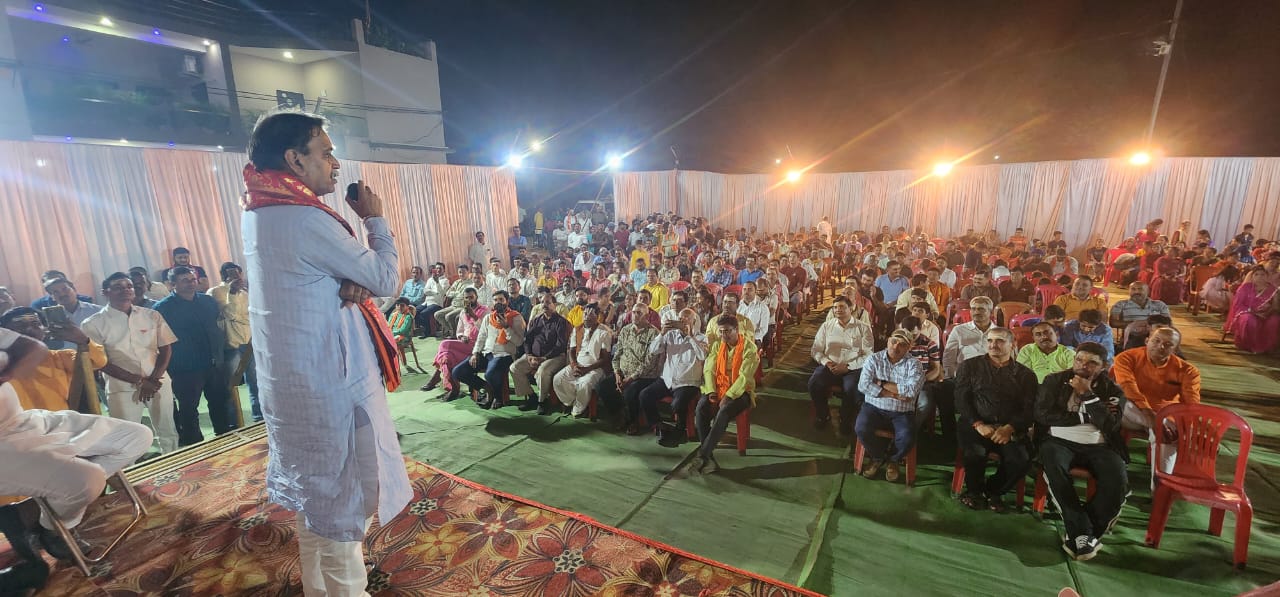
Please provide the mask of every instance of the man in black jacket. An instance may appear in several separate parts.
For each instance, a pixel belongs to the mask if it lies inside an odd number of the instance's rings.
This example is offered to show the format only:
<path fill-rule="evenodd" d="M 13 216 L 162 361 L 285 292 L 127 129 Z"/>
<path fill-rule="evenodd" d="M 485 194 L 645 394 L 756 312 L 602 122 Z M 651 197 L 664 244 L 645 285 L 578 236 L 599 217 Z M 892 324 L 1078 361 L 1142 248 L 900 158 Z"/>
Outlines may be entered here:
<path fill-rule="evenodd" d="M 1035 405 L 1036 434 L 1043 438 L 1038 449 L 1050 493 L 1062 516 L 1066 533 L 1063 548 L 1074 560 L 1090 560 L 1102 546 L 1098 538 L 1107 532 L 1118 517 L 1127 493 L 1126 453 L 1121 431 L 1121 416 L 1126 400 L 1120 387 L 1105 374 L 1107 352 L 1099 343 L 1085 342 L 1077 346 L 1073 369 L 1048 375 L 1041 386 Z M 1076 494 L 1070 468 L 1080 466 L 1089 470 L 1095 479 L 1096 492 L 1087 503 L 1081 504 Z"/>
<path fill-rule="evenodd" d="M 1008 329 L 994 326 L 986 332 L 987 354 L 963 361 L 958 368 L 955 380 L 955 403 L 960 419 L 957 429 L 957 437 L 962 453 L 966 490 L 958 499 L 972 510 L 988 508 L 997 512 L 1006 511 L 1002 496 L 1026 475 L 1030 462 L 1027 433 L 1033 418 L 1033 405 L 1037 390 L 1037 378 L 1033 372 L 1013 359 L 1014 337 Z M 1000 460 L 996 472 L 990 478 L 983 478 L 989 453 L 999 454 Z"/>

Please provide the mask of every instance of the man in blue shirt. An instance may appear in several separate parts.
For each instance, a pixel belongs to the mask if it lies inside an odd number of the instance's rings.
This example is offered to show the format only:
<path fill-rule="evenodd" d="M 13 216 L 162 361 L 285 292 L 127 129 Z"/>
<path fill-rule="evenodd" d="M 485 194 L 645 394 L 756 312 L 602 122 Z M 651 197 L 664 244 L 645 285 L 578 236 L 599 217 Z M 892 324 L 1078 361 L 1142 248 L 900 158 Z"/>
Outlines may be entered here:
<path fill-rule="evenodd" d="M 404 282 L 400 296 L 408 299 L 413 306 L 418 307 L 422 307 L 425 297 L 426 285 L 423 276 L 423 269 L 419 266 L 414 266 L 411 270 L 410 277 Z"/>
<path fill-rule="evenodd" d="M 518 254 L 520 249 L 528 246 L 527 238 L 523 235 L 519 226 L 514 226 L 509 237 L 507 242 L 509 251 L 509 256 L 512 266 L 515 267 L 515 259 Z"/>
<path fill-rule="evenodd" d="M 51 307 L 58 303 L 51 294 L 47 294 L 38 298 L 31 304 L 31 308 L 39 311 L 46 307 Z M 41 283 L 43 288 L 47 288 L 50 281 L 60 279 L 64 280 L 68 279 L 66 274 L 57 270 L 50 270 L 43 273 L 41 277 Z M 77 294 L 76 297 L 78 301 L 85 303 L 93 304 L 94 298 L 86 295 Z"/>
<path fill-rule="evenodd" d="M 736 283 L 740 285 L 744 285 L 749 282 L 754 282 L 763 276 L 764 272 L 757 267 L 757 258 L 753 255 L 746 256 L 746 266 L 738 273 Z"/>
<path fill-rule="evenodd" d="M 220 366 L 222 359 L 223 333 L 217 326 L 220 311 L 217 302 L 211 297 L 197 291 L 199 283 L 195 272 L 186 266 L 175 266 L 169 270 L 169 282 L 174 291 L 156 304 L 155 310 L 161 313 L 179 341 L 174 344 L 168 368 L 176 401 L 175 418 L 181 447 L 204 441 L 199 424 L 198 406 L 202 393 L 206 398 L 215 433 L 221 434 L 237 427 L 228 404 L 230 399 L 228 374 Z"/>
<path fill-rule="evenodd" d="M 1115 356 L 1114 339 L 1112 329 L 1103 322 L 1103 316 L 1101 312 L 1095 309 L 1086 309 L 1081 311 L 1077 319 L 1066 322 L 1060 335 L 1059 344 L 1074 348 L 1085 342 L 1095 342 L 1103 346 L 1106 351 L 1106 360 L 1109 364 Z"/>
<path fill-rule="evenodd" d="M 910 288 L 910 280 L 905 276 L 901 275 L 902 265 L 897 261 L 889 261 L 886 267 L 886 273 L 877 277 L 874 284 L 878 288 L 883 292 L 885 304 L 892 305 L 896 303 L 900 294 Z"/>
<path fill-rule="evenodd" d="M 724 267 L 724 262 L 722 258 L 717 258 L 713 261 L 712 270 L 706 274 L 705 283 L 718 285 L 722 288 L 732 284 L 732 276 Z"/>

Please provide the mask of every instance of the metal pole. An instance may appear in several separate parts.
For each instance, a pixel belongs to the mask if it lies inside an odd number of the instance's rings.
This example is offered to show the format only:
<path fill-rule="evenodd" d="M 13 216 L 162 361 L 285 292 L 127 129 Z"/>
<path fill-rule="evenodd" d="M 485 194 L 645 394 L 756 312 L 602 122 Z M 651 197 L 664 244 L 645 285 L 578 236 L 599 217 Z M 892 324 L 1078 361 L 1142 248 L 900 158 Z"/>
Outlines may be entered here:
<path fill-rule="evenodd" d="M 1172 21 L 1168 40 L 1163 49 L 1163 60 L 1152 108 L 1150 120 L 1144 139 L 1144 144 L 1149 145 L 1152 140 L 1162 96 L 1174 46 L 1176 33 L 1183 4 L 1183 0 L 1177 0 Z"/>

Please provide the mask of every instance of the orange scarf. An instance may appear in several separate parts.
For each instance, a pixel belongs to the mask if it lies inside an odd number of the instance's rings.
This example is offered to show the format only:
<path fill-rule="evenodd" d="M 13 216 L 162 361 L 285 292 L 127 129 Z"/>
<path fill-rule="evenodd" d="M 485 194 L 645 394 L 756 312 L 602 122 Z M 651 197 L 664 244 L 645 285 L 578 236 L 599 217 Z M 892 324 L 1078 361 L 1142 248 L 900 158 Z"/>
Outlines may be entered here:
<path fill-rule="evenodd" d="M 261 171 L 248 163 L 242 171 L 248 193 L 242 198 L 242 208 L 248 212 L 265 206 L 288 205 L 313 207 L 321 210 L 335 219 L 355 238 L 355 233 L 350 224 L 338 213 L 320 201 L 313 191 L 292 175 L 278 171 Z M 397 362 L 397 345 L 386 320 L 370 298 L 358 305 L 373 342 L 379 366 L 387 391 L 394 391 L 400 384 L 400 372 Z"/>
<path fill-rule="evenodd" d="M 506 344 L 508 340 L 507 331 L 513 324 L 515 318 L 519 313 L 509 308 L 505 312 L 505 327 L 499 327 L 503 322 L 496 311 L 490 311 L 490 325 L 498 329 L 497 344 Z"/>
<path fill-rule="evenodd" d="M 733 349 L 734 351 L 731 362 L 727 357 L 728 345 L 722 339 L 716 362 L 715 375 L 715 388 L 717 396 L 724 398 L 727 391 L 738 379 L 743 363 L 745 336 L 740 333 L 738 341 Z"/>

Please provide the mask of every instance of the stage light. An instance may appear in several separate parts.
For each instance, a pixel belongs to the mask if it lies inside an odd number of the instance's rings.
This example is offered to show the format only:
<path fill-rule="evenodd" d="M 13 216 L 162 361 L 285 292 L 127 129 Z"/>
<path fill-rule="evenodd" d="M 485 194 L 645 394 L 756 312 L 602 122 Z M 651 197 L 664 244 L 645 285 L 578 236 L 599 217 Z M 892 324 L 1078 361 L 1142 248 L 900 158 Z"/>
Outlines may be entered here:
<path fill-rule="evenodd" d="M 122 138 L 118 141 L 122 144 L 128 144 L 128 140 L 126 138 Z"/>
<path fill-rule="evenodd" d="M 43 168 L 47 165 L 47 161 L 43 159 L 37 159 L 36 162 L 37 167 Z"/>
<path fill-rule="evenodd" d="M 205 39 L 203 40 L 202 41 L 203 45 L 207 47 L 212 45 L 212 43 L 209 39 Z"/>
<path fill-rule="evenodd" d="M 1131 165 L 1139 166 L 1148 164 L 1151 160 L 1151 155 L 1145 151 L 1139 151 L 1130 156 L 1129 161 Z"/>
<path fill-rule="evenodd" d="M 535 152 L 541 151 L 543 147 L 543 141 L 539 140 L 533 140 L 530 145 L 530 151 Z"/>
<path fill-rule="evenodd" d="M 172 141 L 171 141 L 167 143 L 168 147 L 172 148 L 176 146 L 176 143 Z"/>
<path fill-rule="evenodd" d="M 66 142 L 71 142 L 73 141 L 73 137 L 71 136 L 67 136 L 64 138 Z"/>
<path fill-rule="evenodd" d="M 993 160 L 998 161 L 1000 160 L 1000 154 L 999 156 L 998 154 L 993 156 Z"/>
<path fill-rule="evenodd" d="M 71 39 L 69 36 L 63 36 L 60 40 L 64 43 L 70 43 Z"/>
<path fill-rule="evenodd" d="M 775 161 L 775 165 L 781 165 L 783 160 L 780 158 L 776 158 Z"/>
<path fill-rule="evenodd" d="M 37 12 L 44 12 L 46 7 L 42 4 L 34 4 L 33 9 Z"/>
<path fill-rule="evenodd" d="M 223 151 L 224 149 L 225 148 L 221 145 L 219 145 L 215 148 L 219 151 Z"/>
<path fill-rule="evenodd" d="M 294 55 L 291 51 L 285 50 L 282 54 L 285 59 L 293 59 Z"/>
<path fill-rule="evenodd" d="M 109 27 L 113 26 L 113 23 L 111 19 L 105 16 L 100 18 L 99 23 L 101 25 Z"/>
<path fill-rule="evenodd" d="M 154 36 L 161 36 L 162 34 L 161 30 L 157 28 L 154 28 L 152 32 Z"/>
<path fill-rule="evenodd" d="M 508 156 L 506 162 L 507 167 L 515 169 L 522 168 L 524 156 L 520 154 L 514 153 Z"/>
<path fill-rule="evenodd" d="M 621 168 L 623 164 L 623 157 L 617 154 L 609 154 L 606 158 L 605 163 L 606 167 L 612 170 L 617 170 Z"/>
<path fill-rule="evenodd" d="M 799 170 L 789 170 L 786 175 L 786 180 L 791 183 L 798 182 L 802 176 L 802 172 Z"/>
<path fill-rule="evenodd" d="M 933 174 L 939 177 L 943 177 L 947 175 L 952 171 L 954 164 L 950 162 L 939 162 L 933 166 Z"/>

